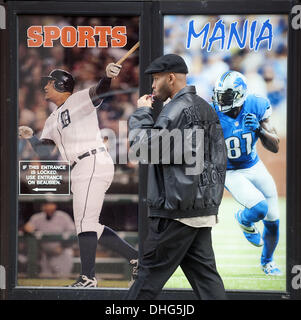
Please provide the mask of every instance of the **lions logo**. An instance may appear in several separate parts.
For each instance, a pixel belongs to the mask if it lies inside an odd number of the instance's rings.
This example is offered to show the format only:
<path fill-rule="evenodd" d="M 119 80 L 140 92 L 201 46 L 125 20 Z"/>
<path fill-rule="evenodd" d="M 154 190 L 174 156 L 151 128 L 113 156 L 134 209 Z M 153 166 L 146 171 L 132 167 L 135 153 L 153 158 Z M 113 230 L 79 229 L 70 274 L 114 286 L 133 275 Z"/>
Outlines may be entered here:
<path fill-rule="evenodd" d="M 242 86 L 243 90 L 246 90 L 247 89 L 247 85 L 246 84 L 243 80 L 243 79 L 239 77 L 235 80 L 234 84 L 234 88 L 236 88 Z"/>

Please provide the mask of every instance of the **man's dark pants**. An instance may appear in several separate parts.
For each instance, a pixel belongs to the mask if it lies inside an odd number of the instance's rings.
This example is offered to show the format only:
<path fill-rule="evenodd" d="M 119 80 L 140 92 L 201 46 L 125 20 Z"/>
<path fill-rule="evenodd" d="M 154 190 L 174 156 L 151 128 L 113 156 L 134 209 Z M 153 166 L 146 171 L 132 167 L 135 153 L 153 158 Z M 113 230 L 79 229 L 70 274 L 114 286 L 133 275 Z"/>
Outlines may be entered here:
<path fill-rule="evenodd" d="M 225 299 L 225 292 L 223 282 L 216 269 L 215 260 L 211 238 L 211 227 L 194 228 L 175 220 L 155 217 L 149 219 L 149 229 L 147 238 L 144 245 L 144 253 L 139 265 L 138 277 L 129 290 L 125 298 L 128 300 L 147 300 L 154 299 L 158 296 L 166 282 L 180 265 L 196 295 L 198 299 L 219 299 L 217 300 Z"/>

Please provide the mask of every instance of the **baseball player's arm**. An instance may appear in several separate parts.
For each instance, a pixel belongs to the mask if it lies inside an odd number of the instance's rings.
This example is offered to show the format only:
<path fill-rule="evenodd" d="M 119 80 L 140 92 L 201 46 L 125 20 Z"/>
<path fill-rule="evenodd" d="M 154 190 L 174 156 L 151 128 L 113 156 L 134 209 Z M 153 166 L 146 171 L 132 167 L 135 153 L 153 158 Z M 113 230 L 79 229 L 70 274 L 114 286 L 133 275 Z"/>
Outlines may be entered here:
<path fill-rule="evenodd" d="M 105 78 L 100 79 L 100 80 L 97 85 L 90 88 L 89 91 L 90 98 L 92 102 L 95 107 L 99 107 L 101 104 L 103 100 L 102 95 L 108 92 L 110 88 L 111 82 L 111 78 L 103 77 Z"/>
<path fill-rule="evenodd" d="M 35 136 L 33 136 L 33 137 L 29 139 L 29 141 L 34 150 L 39 156 L 42 159 L 48 159 L 50 158 L 52 153 L 55 146 L 55 144 L 52 140 L 46 139 L 39 139 Z"/>
<path fill-rule="evenodd" d="M 100 80 L 97 85 L 90 88 L 89 90 L 89 94 L 94 106 L 98 108 L 101 104 L 103 100 L 102 96 L 110 90 L 111 82 L 112 78 L 113 78 L 117 77 L 120 71 L 121 67 L 122 66 L 114 63 L 110 63 L 106 68 L 106 76 L 101 79 Z"/>
<path fill-rule="evenodd" d="M 48 139 L 39 139 L 34 135 L 33 131 L 30 127 L 24 126 L 20 126 L 19 129 L 19 137 L 23 139 L 27 139 L 30 143 L 35 152 L 38 154 L 41 159 L 49 159 L 53 150 L 55 146 L 55 144 L 52 140 Z"/>
<path fill-rule="evenodd" d="M 268 150 L 276 154 L 279 150 L 279 144 L 280 140 L 277 134 L 276 130 L 269 120 L 269 118 L 266 119 L 260 122 L 260 126 L 258 132 L 259 137 L 264 147 Z"/>

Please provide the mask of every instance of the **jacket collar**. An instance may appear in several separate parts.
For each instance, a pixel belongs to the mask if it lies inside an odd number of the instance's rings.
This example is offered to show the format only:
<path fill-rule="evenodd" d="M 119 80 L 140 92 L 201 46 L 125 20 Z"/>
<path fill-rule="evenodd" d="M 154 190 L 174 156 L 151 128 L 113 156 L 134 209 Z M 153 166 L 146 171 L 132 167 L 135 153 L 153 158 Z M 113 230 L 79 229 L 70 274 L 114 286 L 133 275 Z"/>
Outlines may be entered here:
<path fill-rule="evenodd" d="M 196 94 L 196 91 L 195 86 L 187 86 L 185 87 L 176 93 L 176 95 L 171 99 L 173 100 L 183 95 L 184 94 L 189 93 Z"/>

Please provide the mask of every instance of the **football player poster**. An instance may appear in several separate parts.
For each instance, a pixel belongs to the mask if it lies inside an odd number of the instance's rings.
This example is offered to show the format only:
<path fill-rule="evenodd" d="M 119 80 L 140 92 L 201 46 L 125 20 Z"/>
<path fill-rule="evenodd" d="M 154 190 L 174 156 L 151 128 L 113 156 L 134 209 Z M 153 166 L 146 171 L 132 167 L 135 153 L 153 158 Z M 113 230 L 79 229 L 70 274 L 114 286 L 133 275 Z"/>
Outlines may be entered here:
<path fill-rule="evenodd" d="M 19 211 L 18 286 L 128 287 L 137 264 L 138 250 L 137 224 L 138 182 L 138 165 L 127 162 L 127 118 L 134 110 L 138 96 L 139 74 L 139 17 L 131 16 L 82 17 L 24 15 L 19 18 L 18 33 L 18 105 Z"/>
<path fill-rule="evenodd" d="M 213 229 L 213 243 L 218 270 L 224 282 L 226 290 L 264 290 L 285 291 L 286 286 L 286 101 L 287 65 L 287 43 L 288 17 L 284 15 L 254 15 L 238 16 L 234 15 L 208 16 L 203 15 L 187 16 L 164 16 L 164 54 L 175 53 L 181 55 L 188 65 L 188 84 L 196 86 L 197 94 L 209 102 L 218 114 L 223 129 L 228 158 L 225 190 L 218 217 L 218 223 Z M 167 283 L 165 288 L 188 288 L 190 287 L 180 267 Z"/>

